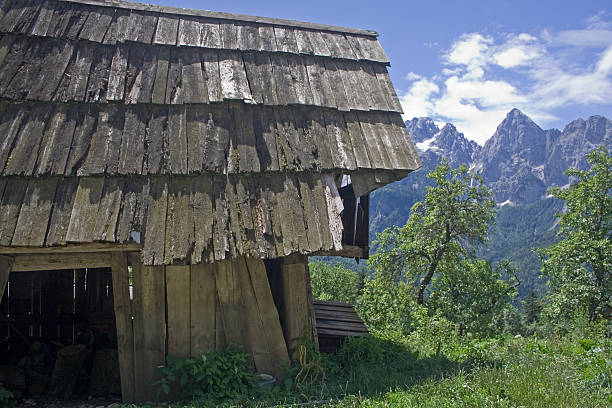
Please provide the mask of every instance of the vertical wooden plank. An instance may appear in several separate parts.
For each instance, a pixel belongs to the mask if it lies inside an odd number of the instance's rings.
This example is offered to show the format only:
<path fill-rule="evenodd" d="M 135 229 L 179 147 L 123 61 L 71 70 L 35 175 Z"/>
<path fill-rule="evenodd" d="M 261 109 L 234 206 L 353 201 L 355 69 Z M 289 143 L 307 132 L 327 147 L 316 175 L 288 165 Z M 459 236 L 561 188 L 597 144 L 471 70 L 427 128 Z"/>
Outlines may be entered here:
<path fill-rule="evenodd" d="M 225 340 L 228 344 L 244 344 L 244 333 L 243 318 L 245 313 L 243 303 L 241 298 L 240 283 L 237 278 L 233 262 L 229 260 L 222 260 L 215 263 L 216 269 L 215 273 L 217 294 L 219 303 L 221 321 Z M 251 350 L 248 344 L 245 344 L 245 351 L 250 352 Z"/>
<path fill-rule="evenodd" d="M 114 296 L 114 307 L 117 335 L 120 374 L 121 380 L 122 398 L 124 402 L 130 402 L 135 400 L 134 352 L 134 337 L 130 299 L 127 254 L 122 252 L 111 252 L 111 260 L 112 280 Z"/>
<path fill-rule="evenodd" d="M 179 357 L 188 357 L 191 351 L 190 340 L 190 266 L 166 266 L 167 315 L 168 317 L 167 327 L 168 343 L 168 354 Z"/>
<path fill-rule="evenodd" d="M 134 316 L 134 347 L 135 369 L 135 397 L 137 401 L 144 401 L 153 399 L 157 387 L 153 384 L 160 379 L 157 368 L 165 363 L 166 327 L 165 306 L 166 302 L 165 291 L 165 267 L 142 266 L 140 253 L 130 253 L 127 260 L 132 267 L 134 290 L 134 300 L 133 304 Z"/>
<path fill-rule="evenodd" d="M 254 310 L 260 320 L 267 345 L 267 350 L 268 354 L 266 364 L 261 370 L 257 367 L 258 370 L 274 374 L 278 373 L 280 369 L 289 364 L 289 360 L 287 348 L 280 323 L 279 315 L 275 305 L 267 275 L 265 265 L 263 261 L 259 259 L 246 258 L 246 264 L 249 276 L 248 277 L 254 299 Z M 257 366 L 257 358 L 255 361 Z"/>
<path fill-rule="evenodd" d="M 0 301 L 1 303 L 8 281 L 13 262 L 12 257 L 0 256 Z"/>
<path fill-rule="evenodd" d="M 191 340 L 190 345 L 192 357 L 196 356 L 202 350 L 210 351 L 215 349 L 216 310 L 215 306 L 216 302 L 216 290 L 214 270 L 214 264 L 200 264 L 191 266 L 190 281 L 191 296 L 190 297 L 190 330 Z"/>
<path fill-rule="evenodd" d="M 300 255 L 292 255 L 294 256 L 284 258 L 281 269 L 282 283 L 282 298 L 281 307 L 284 318 L 284 325 L 283 329 L 288 350 L 293 359 L 297 358 L 298 354 L 297 346 L 300 340 L 306 337 L 310 339 L 313 337 L 311 315 L 308 290 L 306 276 L 307 269 L 306 258 Z"/>

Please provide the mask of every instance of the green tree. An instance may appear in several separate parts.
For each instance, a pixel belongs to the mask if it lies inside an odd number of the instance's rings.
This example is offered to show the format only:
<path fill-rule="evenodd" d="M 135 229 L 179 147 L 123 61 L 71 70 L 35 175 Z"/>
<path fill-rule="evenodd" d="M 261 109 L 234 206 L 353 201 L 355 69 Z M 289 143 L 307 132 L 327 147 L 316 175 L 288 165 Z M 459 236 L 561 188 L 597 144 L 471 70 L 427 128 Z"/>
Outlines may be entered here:
<path fill-rule="evenodd" d="M 525 323 L 530 324 L 534 324 L 539 320 L 540 314 L 542 310 L 542 305 L 538 297 L 532 289 L 525 298 L 523 302 L 525 321 Z"/>
<path fill-rule="evenodd" d="M 488 261 L 465 258 L 458 262 L 453 260 L 450 264 L 440 264 L 440 273 L 434 277 L 432 285 L 435 289 L 431 293 L 428 302 L 430 313 L 437 313 L 446 319 L 456 324 L 460 335 L 466 332 L 482 335 L 491 335 L 504 329 L 503 323 L 508 310 L 512 308 L 511 302 L 517 294 L 514 277 L 516 270 L 508 261 L 502 261 L 494 269 Z"/>
<path fill-rule="evenodd" d="M 355 304 L 362 283 L 359 275 L 345 267 L 340 263 L 332 264 L 321 261 L 318 261 L 309 263 L 309 267 L 311 276 L 311 285 L 314 299 L 340 301 Z"/>
<path fill-rule="evenodd" d="M 374 279 L 367 280 L 362 292 L 357 301 L 357 309 L 359 314 L 369 329 L 381 332 L 395 332 L 403 334 L 408 334 L 411 330 L 411 313 L 415 306 L 411 290 L 405 282 L 394 282 L 385 275 L 381 274 L 377 274 Z"/>
<path fill-rule="evenodd" d="M 485 241 L 489 225 L 494 219 L 494 203 L 491 192 L 482 182 L 481 177 L 469 173 L 466 164 L 452 170 L 445 159 L 427 176 L 434 181 L 436 185 L 426 187 L 425 201 L 416 203 L 412 208 L 410 218 L 404 227 L 388 228 L 377 236 L 378 249 L 368 263 L 380 273 L 385 274 L 396 281 L 403 280 L 410 281 L 417 287 L 416 300 L 419 305 L 424 304 L 424 296 L 441 263 L 451 264 L 467 254 L 472 244 Z"/>
<path fill-rule="evenodd" d="M 549 312 L 556 316 L 570 317 L 576 309 L 586 309 L 592 317 L 601 314 L 609 317 L 612 309 L 612 245 L 611 240 L 612 228 L 612 159 L 606 147 L 600 146 L 588 154 L 587 158 L 590 168 L 585 171 L 574 169 L 567 170 L 565 174 L 576 181 L 567 189 L 557 188 L 550 189 L 551 194 L 565 202 L 567 210 L 559 215 L 559 233 L 560 241 L 546 249 L 540 250 L 543 261 L 542 273 L 550 277 L 549 284 L 552 290 L 550 298 Z"/>

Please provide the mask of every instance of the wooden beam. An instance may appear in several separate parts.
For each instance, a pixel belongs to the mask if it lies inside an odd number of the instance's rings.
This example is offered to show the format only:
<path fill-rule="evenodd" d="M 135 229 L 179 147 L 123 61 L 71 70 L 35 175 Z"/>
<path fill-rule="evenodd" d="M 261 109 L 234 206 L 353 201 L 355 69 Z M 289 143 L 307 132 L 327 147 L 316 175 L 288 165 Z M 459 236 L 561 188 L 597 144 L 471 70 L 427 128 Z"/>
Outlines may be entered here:
<path fill-rule="evenodd" d="M 100 243 L 89 243 L 85 244 L 70 244 L 65 246 L 43 247 L 14 247 L 0 246 L 0 254 L 10 255 L 19 254 L 40 254 L 63 253 L 90 252 L 129 252 L 142 250 L 142 245 L 135 243 L 122 244 Z"/>
<path fill-rule="evenodd" d="M 111 256 L 109 252 L 102 252 L 84 253 L 62 253 L 40 254 L 18 254 L 13 256 L 14 261 L 12 271 L 14 272 L 52 270 L 73 269 L 111 267 Z"/>
<path fill-rule="evenodd" d="M 168 354 L 177 357 L 189 357 L 191 352 L 190 317 L 191 304 L 190 303 L 190 285 L 191 281 L 190 276 L 191 270 L 189 265 L 183 266 L 166 266 L 166 281 L 168 328 Z"/>
<path fill-rule="evenodd" d="M 362 248 L 358 246 L 348 245 L 343 245 L 341 250 L 330 250 L 320 251 L 314 254 L 314 256 L 336 256 L 352 258 L 367 258 L 369 250 L 368 248 Z"/>
<path fill-rule="evenodd" d="M 127 254 L 125 253 L 112 252 L 111 257 L 112 279 L 115 316 L 116 324 L 119 362 L 122 396 L 123 402 L 131 402 L 135 400 L 134 350 L 134 337 L 131 306 L 129 288 L 129 282 Z"/>
<path fill-rule="evenodd" d="M 0 302 L 2 301 L 3 295 L 8 282 L 10 273 L 12 269 L 13 263 L 12 257 L 0 256 Z"/>

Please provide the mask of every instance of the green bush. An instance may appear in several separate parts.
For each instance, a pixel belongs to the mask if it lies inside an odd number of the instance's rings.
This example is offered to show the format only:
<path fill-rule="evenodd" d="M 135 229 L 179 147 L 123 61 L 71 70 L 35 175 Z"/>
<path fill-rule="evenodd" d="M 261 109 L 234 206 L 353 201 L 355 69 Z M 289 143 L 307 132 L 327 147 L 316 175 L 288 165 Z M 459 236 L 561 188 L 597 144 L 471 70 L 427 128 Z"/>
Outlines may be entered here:
<path fill-rule="evenodd" d="M 0 408 L 8 408 L 13 407 L 13 394 L 8 390 L 1 385 L 0 386 Z"/>
<path fill-rule="evenodd" d="M 247 354 L 228 347 L 221 351 L 201 351 L 196 358 L 180 358 L 169 356 L 167 365 L 159 368 L 162 378 L 158 383 L 160 393 L 169 394 L 172 387 L 178 383 L 180 387 L 181 397 L 186 399 L 197 398 L 205 398 L 215 400 L 229 399 L 246 394 L 256 381 L 256 374 L 247 366 Z"/>
<path fill-rule="evenodd" d="M 331 264 L 321 261 L 316 261 L 309 264 L 311 279 L 311 284 L 314 298 L 322 300 L 330 300 L 350 303 L 355 304 L 356 299 L 359 294 L 361 277 L 355 272 L 348 269 L 340 263 Z"/>

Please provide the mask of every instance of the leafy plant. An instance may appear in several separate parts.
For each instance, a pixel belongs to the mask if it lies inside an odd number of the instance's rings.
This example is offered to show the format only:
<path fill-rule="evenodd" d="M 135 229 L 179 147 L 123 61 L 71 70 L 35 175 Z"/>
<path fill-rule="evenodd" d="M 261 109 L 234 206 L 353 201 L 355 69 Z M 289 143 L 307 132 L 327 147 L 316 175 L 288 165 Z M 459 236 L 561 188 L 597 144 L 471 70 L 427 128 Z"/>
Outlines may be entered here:
<path fill-rule="evenodd" d="M 332 264 L 321 261 L 310 262 L 309 265 L 313 295 L 314 299 L 339 301 L 354 304 L 359 293 L 360 287 L 360 276 L 355 272 L 350 270 L 338 262 Z"/>
<path fill-rule="evenodd" d="M 0 408 L 9 408 L 13 406 L 13 394 L 8 390 L 1 385 L 0 386 Z"/>
<path fill-rule="evenodd" d="M 159 368 L 162 378 L 158 383 L 159 387 L 158 392 L 169 394 L 172 387 L 178 384 L 182 398 L 205 398 L 215 400 L 229 399 L 247 393 L 255 383 L 256 375 L 247 365 L 247 354 L 228 347 L 220 351 L 201 351 L 196 357 L 180 358 L 169 355 L 167 365 Z"/>

